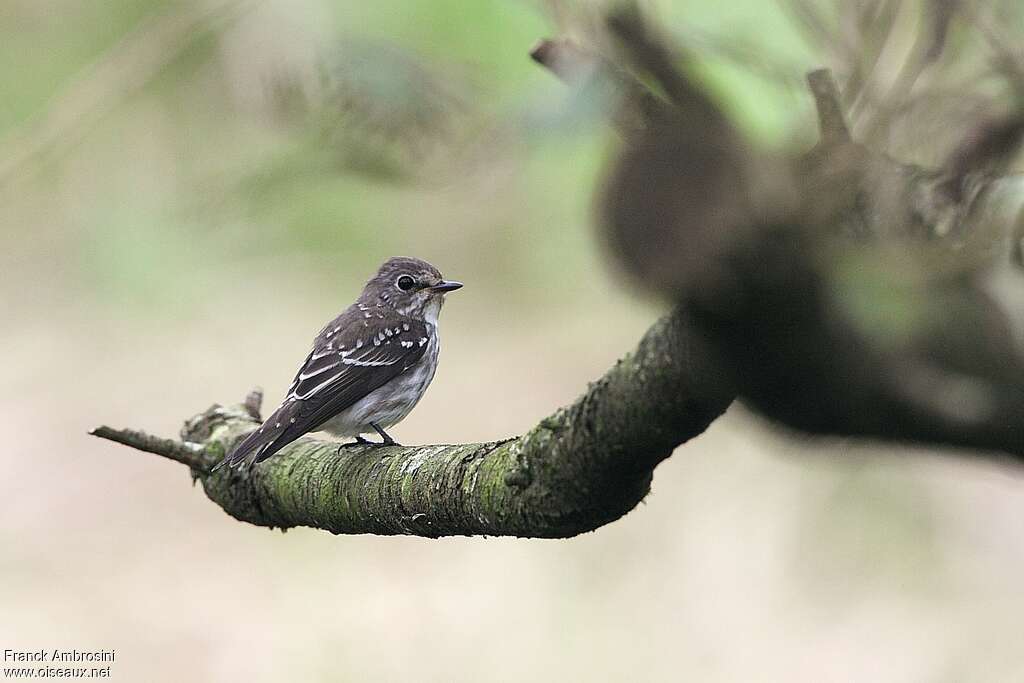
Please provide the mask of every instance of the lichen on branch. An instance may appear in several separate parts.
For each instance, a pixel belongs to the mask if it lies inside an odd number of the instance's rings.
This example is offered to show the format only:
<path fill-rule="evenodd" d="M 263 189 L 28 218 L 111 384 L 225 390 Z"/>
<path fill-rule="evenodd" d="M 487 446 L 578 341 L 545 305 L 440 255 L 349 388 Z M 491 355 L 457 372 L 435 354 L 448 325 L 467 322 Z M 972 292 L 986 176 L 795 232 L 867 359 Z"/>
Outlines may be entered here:
<path fill-rule="evenodd" d="M 251 396 L 244 404 L 230 407 L 214 406 L 186 422 L 180 442 L 164 439 L 125 439 L 122 432 L 103 427 L 93 434 L 166 456 L 189 465 L 208 497 L 237 519 L 268 527 L 310 526 L 336 533 L 408 534 L 431 537 L 480 534 L 494 536 L 567 537 L 598 528 L 628 513 L 649 491 L 654 468 L 680 444 L 701 433 L 731 402 L 682 309 L 653 325 L 634 352 L 622 359 L 570 406 L 558 410 L 521 437 L 483 443 L 390 447 L 358 446 L 340 449 L 337 443 L 307 436 L 286 447 L 276 456 L 249 469 L 209 471 L 230 447 L 259 424 L 258 409 Z M 190 453 L 188 460 L 172 454 Z"/>

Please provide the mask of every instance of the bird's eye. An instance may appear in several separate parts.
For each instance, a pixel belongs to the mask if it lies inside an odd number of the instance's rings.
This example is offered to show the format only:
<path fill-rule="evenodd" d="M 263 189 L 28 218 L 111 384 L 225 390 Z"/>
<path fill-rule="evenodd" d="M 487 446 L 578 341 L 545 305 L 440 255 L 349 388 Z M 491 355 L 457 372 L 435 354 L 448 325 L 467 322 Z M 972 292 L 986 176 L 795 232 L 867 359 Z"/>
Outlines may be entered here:
<path fill-rule="evenodd" d="M 412 277 L 408 275 L 403 275 L 398 278 L 396 285 L 399 289 L 403 291 L 408 291 L 412 289 L 415 283 Z"/>

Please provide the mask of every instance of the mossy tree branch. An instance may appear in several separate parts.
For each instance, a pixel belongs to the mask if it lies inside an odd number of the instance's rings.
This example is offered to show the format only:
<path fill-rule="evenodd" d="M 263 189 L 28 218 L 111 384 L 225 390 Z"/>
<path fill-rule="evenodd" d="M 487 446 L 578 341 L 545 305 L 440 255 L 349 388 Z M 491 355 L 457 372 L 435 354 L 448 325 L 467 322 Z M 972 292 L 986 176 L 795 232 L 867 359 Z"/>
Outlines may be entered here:
<path fill-rule="evenodd" d="M 209 470 L 236 441 L 258 425 L 252 394 L 245 404 L 232 407 L 215 406 L 186 422 L 180 442 L 100 427 L 91 433 L 188 464 L 212 501 L 239 520 L 270 527 L 310 526 L 338 533 L 409 534 L 431 537 L 475 534 L 538 537 L 568 537 L 600 527 L 630 511 L 648 493 L 654 468 L 679 445 L 702 432 L 732 401 L 703 355 L 702 343 L 690 331 L 688 315 L 679 310 L 651 327 L 635 351 L 620 361 L 572 405 L 559 410 L 521 437 L 485 443 L 399 447 L 355 447 L 338 450 L 337 443 L 306 437 L 282 450 L 277 456 L 248 470 Z"/>
<path fill-rule="evenodd" d="M 567 537 L 600 527 L 630 511 L 649 491 L 654 469 L 676 446 L 701 433 L 737 396 L 772 420 L 815 434 L 834 434 L 998 451 L 1024 462 L 1024 366 L 1015 319 L 1006 310 L 1019 310 L 1024 276 L 983 249 L 968 257 L 962 234 L 999 247 L 1008 241 L 979 228 L 979 215 L 990 215 L 1000 232 L 1012 221 L 1021 245 L 1018 213 L 977 210 L 997 201 L 997 194 L 970 189 L 1002 170 L 1024 133 L 1019 112 L 979 129 L 941 169 L 923 169 L 890 159 L 851 138 L 834 80 L 824 69 L 808 76 L 819 114 L 821 140 L 811 152 L 791 159 L 775 159 L 749 143 L 695 81 L 678 67 L 679 56 L 635 13 L 612 14 L 607 28 L 621 43 L 625 68 L 562 41 L 541 42 L 531 56 L 569 83 L 605 85 L 620 96 L 611 117 L 624 141 L 601 190 L 600 221 L 607 241 L 623 266 L 643 284 L 678 305 L 674 313 L 652 327 L 636 349 L 591 386 L 574 404 L 558 411 L 519 438 L 474 444 L 337 449 L 337 444 L 305 437 L 254 469 L 210 472 L 212 465 L 259 422 L 259 394 L 232 408 L 216 406 L 186 423 L 181 443 L 102 427 L 92 433 L 186 463 L 212 500 L 237 519 L 268 527 L 312 526 L 337 533 Z"/>

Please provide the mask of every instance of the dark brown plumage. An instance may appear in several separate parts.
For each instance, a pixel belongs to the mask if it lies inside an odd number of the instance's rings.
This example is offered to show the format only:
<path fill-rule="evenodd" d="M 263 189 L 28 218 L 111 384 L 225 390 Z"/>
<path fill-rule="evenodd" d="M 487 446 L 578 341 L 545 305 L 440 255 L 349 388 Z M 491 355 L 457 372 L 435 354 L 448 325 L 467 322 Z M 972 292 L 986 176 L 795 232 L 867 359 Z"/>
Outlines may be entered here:
<path fill-rule="evenodd" d="M 385 439 L 384 444 L 394 443 L 383 430 L 403 419 L 419 400 L 434 375 L 438 351 L 437 317 L 446 293 L 462 286 L 442 279 L 438 270 L 422 260 L 397 256 L 385 262 L 363 290 L 358 300 L 331 322 L 315 337 L 312 349 L 296 375 L 284 401 L 262 425 L 242 440 L 218 466 L 262 462 L 307 432 L 324 429 L 340 436 L 355 436 L 375 430 Z"/>

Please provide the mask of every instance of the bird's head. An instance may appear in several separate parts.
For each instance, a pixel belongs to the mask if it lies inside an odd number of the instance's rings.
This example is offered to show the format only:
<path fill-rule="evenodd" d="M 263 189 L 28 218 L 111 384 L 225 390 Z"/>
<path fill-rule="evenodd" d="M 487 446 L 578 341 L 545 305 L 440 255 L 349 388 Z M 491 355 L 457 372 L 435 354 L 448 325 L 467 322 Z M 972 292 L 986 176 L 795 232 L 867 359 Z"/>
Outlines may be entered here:
<path fill-rule="evenodd" d="M 435 322 L 443 302 L 445 294 L 463 287 L 462 283 L 443 279 L 438 269 L 423 260 L 409 257 L 392 257 L 382 264 L 375 276 L 368 281 L 359 300 L 361 304 L 368 306 L 380 306 L 392 309 L 400 314 Z"/>

